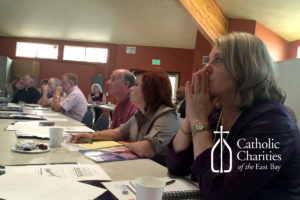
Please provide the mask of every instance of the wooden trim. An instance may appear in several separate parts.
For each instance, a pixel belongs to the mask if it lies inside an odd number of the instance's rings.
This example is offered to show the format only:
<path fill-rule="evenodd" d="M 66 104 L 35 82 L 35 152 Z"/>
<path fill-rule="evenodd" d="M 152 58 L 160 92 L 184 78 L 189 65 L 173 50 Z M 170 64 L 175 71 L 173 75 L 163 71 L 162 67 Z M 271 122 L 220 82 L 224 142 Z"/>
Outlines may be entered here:
<path fill-rule="evenodd" d="M 215 0 L 174 0 L 177 4 L 180 7 L 192 17 L 195 21 L 197 23 L 198 29 L 203 36 L 213 45 L 218 37 L 227 33 L 228 21 L 226 17 L 220 7 L 216 2 Z"/>

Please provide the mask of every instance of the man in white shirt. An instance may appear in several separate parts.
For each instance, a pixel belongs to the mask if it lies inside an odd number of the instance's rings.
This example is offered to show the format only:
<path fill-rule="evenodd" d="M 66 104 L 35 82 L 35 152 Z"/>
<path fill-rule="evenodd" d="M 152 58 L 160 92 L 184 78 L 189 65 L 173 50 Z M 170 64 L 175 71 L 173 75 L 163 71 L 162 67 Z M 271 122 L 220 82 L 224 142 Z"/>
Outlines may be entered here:
<path fill-rule="evenodd" d="M 55 111 L 62 112 L 66 115 L 78 121 L 81 121 L 83 117 L 87 110 L 87 101 L 81 90 L 77 87 L 78 82 L 78 78 L 76 74 L 71 73 L 67 73 L 62 76 L 61 82 L 62 86 L 63 87 L 56 87 L 56 89 L 52 104 L 52 109 Z M 67 96 L 61 97 L 64 91 L 65 92 Z"/>

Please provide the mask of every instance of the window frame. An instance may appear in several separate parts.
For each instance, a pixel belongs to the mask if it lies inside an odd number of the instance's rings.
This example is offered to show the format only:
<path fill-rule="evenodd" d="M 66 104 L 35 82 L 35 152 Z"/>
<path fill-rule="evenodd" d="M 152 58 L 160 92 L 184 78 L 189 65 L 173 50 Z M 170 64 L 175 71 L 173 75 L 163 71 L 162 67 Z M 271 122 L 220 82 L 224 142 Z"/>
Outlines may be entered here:
<path fill-rule="evenodd" d="M 102 47 L 88 46 L 78 45 L 64 44 L 63 47 L 62 56 L 62 60 L 65 61 L 78 62 L 91 63 L 104 64 L 108 64 L 109 56 L 109 48 L 107 47 Z M 97 61 L 87 61 L 87 49 L 100 49 L 106 50 L 106 60 L 105 62 Z M 68 59 L 65 58 L 65 47 L 84 48 L 84 60 L 73 60 L 72 58 Z"/>
<path fill-rule="evenodd" d="M 36 59 L 43 59 L 58 60 L 59 56 L 59 44 L 55 43 L 49 43 L 35 42 L 21 41 L 17 41 L 16 44 L 16 48 L 15 55 L 16 57 Z M 34 56 L 18 55 L 18 44 L 23 44 L 21 43 L 25 43 L 36 46 L 34 47 L 35 49 Z M 48 45 L 54 47 L 52 48 L 56 48 L 56 57 L 43 57 L 39 56 L 39 46 L 42 45 Z"/>

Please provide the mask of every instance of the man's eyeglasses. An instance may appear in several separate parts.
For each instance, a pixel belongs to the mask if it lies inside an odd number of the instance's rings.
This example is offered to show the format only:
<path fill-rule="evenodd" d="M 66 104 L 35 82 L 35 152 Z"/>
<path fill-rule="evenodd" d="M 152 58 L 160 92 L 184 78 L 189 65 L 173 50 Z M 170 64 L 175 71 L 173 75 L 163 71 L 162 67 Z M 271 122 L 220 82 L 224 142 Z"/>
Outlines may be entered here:
<path fill-rule="evenodd" d="M 72 82 L 68 81 L 61 81 L 61 84 L 73 83 Z"/>
<path fill-rule="evenodd" d="M 116 80 L 120 79 L 120 78 L 116 76 L 112 76 L 111 78 L 110 76 L 110 79 L 112 82 Z"/>

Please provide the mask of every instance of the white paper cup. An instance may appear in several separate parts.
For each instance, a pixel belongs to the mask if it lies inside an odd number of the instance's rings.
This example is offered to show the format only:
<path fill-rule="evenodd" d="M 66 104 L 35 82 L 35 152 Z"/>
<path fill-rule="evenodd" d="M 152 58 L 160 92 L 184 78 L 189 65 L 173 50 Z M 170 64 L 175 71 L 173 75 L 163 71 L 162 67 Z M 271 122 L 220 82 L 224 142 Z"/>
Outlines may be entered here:
<path fill-rule="evenodd" d="M 23 109 L 25 105 L 25 102 L 23 101 L 19 101 L 18 103 L 21 109 L 22 108 Z"/>
<path fill-rule="evenodd" d="M 49 147 L 51 148 L 55 148 L 60 147 L 63 140 L 63 133 L 64 129 L 62 128 L 50 128 L 49 131 Z"/>
<path fill-rule="evenodd" d="M 163 181 L 158 178 L 154 177 L 142 176 L 143 177 L 139 177 L 135 180 L 136 186 L 136 200 L 161 200 L 162 198 L 164 188 L 165 184 L 164 181 Z"/>

